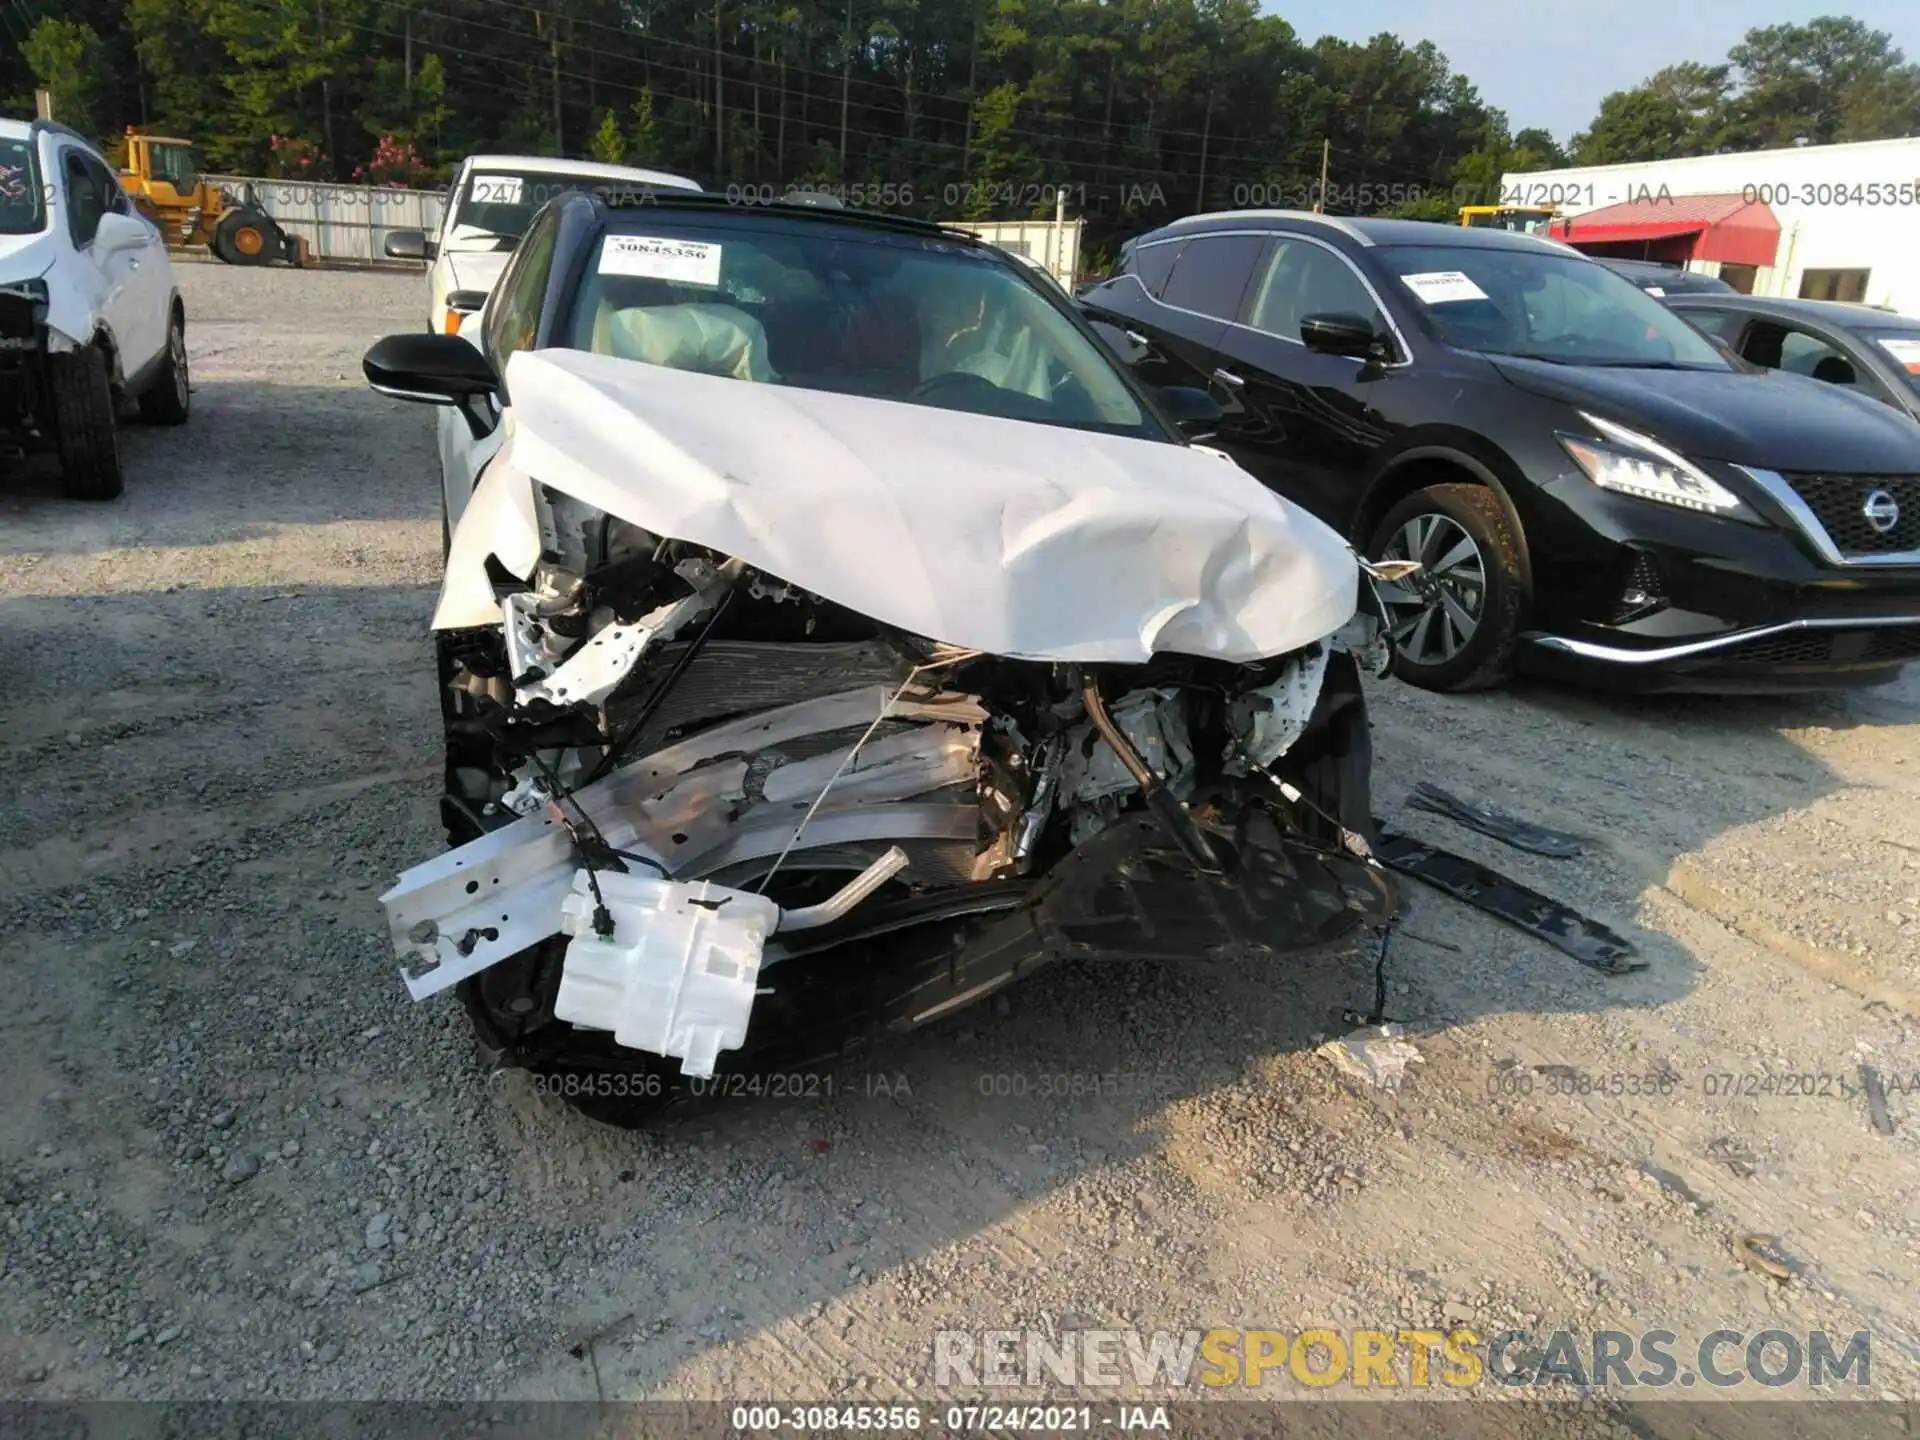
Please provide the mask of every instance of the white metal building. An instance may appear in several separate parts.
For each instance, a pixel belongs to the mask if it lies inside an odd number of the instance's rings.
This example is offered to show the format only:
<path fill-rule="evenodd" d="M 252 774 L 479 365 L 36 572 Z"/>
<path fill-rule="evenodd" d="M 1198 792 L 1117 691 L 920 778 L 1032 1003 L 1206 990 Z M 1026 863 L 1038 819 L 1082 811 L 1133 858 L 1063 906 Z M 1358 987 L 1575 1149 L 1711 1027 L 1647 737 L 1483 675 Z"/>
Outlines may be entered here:
<path fill-rule="evenodd" d="M 1755 295 L 1864 301 L 1920 316 L 1920 137 L 1700 157 L 1643 163 L 1504 175 L 1502 204 L 1553 206 L 1562 214 L 1551 233 L 1590 253 L 1684 263 Z"/>

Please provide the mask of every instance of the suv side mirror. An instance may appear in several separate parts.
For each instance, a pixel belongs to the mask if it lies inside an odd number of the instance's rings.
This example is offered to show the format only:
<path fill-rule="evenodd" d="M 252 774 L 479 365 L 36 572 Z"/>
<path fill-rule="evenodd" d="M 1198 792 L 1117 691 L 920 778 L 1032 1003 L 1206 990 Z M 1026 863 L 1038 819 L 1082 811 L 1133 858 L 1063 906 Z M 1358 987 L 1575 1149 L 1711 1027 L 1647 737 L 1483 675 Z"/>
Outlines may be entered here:
<path fill-rule="evenodd" d="M 1352 312 L 1325 312 L 1303 316 L 1300 326 L 1301 339 L 1308 349 L 1319 353 L 1360 357 L 1377 357 L 1380 338 L 1369 320 Z"/>
<path fill-rule="evenodd" d="M 143 246 L 152 239 L 152 230 L 146 221 L 133 215 L 110 211 L 101 216 L 92 241 L 97 255 L 105 255 Z"/>
<path fill-rule="evenodd" d="M 416 229 L 403 229 L 390 232 L 383 241 L 383 252 L 387 258 L 407 260 L 427 260 L 428 256 L 428 243 L 424 232 Z"/>

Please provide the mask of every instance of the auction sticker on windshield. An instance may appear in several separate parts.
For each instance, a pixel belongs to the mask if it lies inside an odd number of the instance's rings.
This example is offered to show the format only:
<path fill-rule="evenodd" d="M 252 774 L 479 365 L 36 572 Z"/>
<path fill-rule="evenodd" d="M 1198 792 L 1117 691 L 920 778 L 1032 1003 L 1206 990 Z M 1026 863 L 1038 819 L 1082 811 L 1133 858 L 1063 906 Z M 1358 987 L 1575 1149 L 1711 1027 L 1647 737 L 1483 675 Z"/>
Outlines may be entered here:
<path fill-rule="evenodd" d="M 521 202 L 524 183 L 521 177 L 508 175 L 478 175 L 473 179 L 472 198 L 476 203 L 513 205 Z"/>
<path fill-rule="evenodd" d="M 604 242 L 599 263 L 600 274 L 649 278 L 706 287 L 719 287 L 723 249 L 722 244 L 661 237 L 626 235 L 608 235 Z"/>
<path fill-rule="evenodd" d="M 1429 305 L 1485 300 L 1489 297 L 1468 275 L 1458 271 L 1411 273 L 1401 277 L 1403 283 L 1423 303 Z"/>
<path fill-rule="evenodd" d="M 1882 338 L 1879 343 L 1892 357 L 1910 373 L 1920 374 L 1920 339 L 1908 339 Z"/>

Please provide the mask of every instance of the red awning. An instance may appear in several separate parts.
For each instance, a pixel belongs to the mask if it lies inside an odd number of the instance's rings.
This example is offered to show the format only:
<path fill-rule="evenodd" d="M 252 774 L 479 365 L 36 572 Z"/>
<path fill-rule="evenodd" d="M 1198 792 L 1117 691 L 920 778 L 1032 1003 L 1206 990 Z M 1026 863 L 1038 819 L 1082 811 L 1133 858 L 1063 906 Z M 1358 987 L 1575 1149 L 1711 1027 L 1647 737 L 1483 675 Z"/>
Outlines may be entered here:
<path fill-rule="evenodd" d="M 1693 248 L 1692 258 L 1767 267 L 1775 262 L 1780 232 L 1779 223 L 1765 203 L 1748 201 L 1739 195 L 1658 196 L 1610 206 L 1553 223 L 1551 235 L 1575 245 L 1649 241 L 1692 235 L 1699 237 Z"/>

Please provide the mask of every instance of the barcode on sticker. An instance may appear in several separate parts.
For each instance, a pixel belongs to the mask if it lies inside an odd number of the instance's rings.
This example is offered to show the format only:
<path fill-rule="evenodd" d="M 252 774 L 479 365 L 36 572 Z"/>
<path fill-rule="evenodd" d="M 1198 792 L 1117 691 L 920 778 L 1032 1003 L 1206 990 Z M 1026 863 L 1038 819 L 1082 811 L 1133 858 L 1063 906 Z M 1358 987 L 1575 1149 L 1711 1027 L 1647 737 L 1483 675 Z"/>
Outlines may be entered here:
<path fill-rule="evenodd" d="M 598 269 L 602 274 L 648 278 L 705 287 L 719 287 L 723 250 L 722 244 L 664 237 L 627 235 L 608 235 L 604 241 Z"/>
<path fill-rule="evenodd" d="M 476 203 L 495 204 L 519 204 L 522 198 L 524 183 L 521 177 L 504 175 L 481 175 L 474 178 L 472 190 L 473 198 Z"/>
<path fill-rule="evenodd" d="M 1402 282 L 1423 304 L 1432 305 L 1487 300 L 1488 296 L 1467 274 L 1457 271 L 1413 273 L 1402 277 Z"/>

